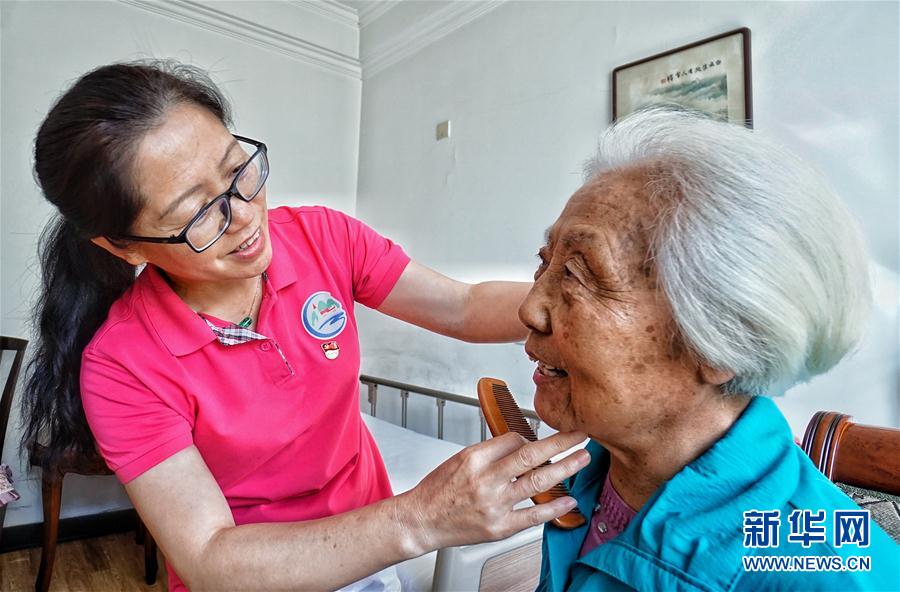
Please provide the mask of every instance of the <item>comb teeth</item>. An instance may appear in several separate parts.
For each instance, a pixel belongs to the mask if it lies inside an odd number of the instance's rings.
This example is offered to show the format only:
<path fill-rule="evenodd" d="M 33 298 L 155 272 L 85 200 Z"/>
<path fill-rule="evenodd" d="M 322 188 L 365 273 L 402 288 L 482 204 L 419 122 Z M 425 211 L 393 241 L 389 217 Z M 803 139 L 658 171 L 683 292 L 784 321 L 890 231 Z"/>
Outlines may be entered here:
<path fill-rule="evenodd" d="M 483 378 L 478 381 L 478 396 L 485 420 L 494 438 L 512 430 L 533 442 L 538 439 L 505 383 L 499 379 Z M 583 525 L 586 521 L 583 515 L 576 509 L 568 513 L 552 520 L 555 525 L 565 529 L 576 528 Z M 560 482 L 547 491 L 539 493 L 532 497 L 533 503 L 546 503 L 555 499 L 569 495 L 568 488 Z M 551 461 L 546 461 L 541 466 L 549 465 Z"/>
<path fill-rule="evenodd" d="M 506 421 L 509 431 L 514 431 L 530 441 L 536 441 L 537 437 L 521 410 L 515 401 L 511 393 L 505 385 L 493 383 L 491 385 L 492 393 L 501 413 Z"/>

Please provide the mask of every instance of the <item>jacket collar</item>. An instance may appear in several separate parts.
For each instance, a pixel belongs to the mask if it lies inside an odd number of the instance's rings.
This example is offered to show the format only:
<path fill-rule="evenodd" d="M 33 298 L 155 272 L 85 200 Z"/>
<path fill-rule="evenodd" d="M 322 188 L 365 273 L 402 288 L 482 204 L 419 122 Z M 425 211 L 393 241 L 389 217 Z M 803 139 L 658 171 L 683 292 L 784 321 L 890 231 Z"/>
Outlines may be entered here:
<path fill-rule="evenodd" d="M 551 589 L 555 592 L 561 592 L 566 589 L 569 569 L 576 561 L 589 527 L 595 501 L 599 498 L 600 490 L 609 467 L 609 455 L 603 447 L 592 440 L 586 448 L 592 458 L 589 465 L 576 474 L 570 483 L 570 493 L 577 500 L 579 512 L 588 519 L 584 526 L 570 530 L 564 530 L 553 526 L 549 523 L 545 524 L 544 531 L 548 543 L 546 547 L 551 575 Z"/>
<path fill-rule="evenodd" d="M 567 585 L 567 570 L 571 565 L 573 579 L 586 568 L 603 571 L 636 589 L 726 589 L 741 568 L 743 512 L 750 509 L 767 510 L 783 506 L 797 488 L 799 477 L 799 458 L 787 423 L 773 402 L 765 397 L 754 397 L 730 430 L 707 451 L 680 471 L 652 496 L 619 537 L 596 548 L 578 561 L 577 556 L 586 531 L 585 527 L 569 532 L 546 526 L 553 590 L 563 590 Z M 572 489 L 585 516 L 590 516 L 608 466 L 608 455 L 602 447 L 593 442 L 588 446 L 593 462 L 577 475 Z"/>

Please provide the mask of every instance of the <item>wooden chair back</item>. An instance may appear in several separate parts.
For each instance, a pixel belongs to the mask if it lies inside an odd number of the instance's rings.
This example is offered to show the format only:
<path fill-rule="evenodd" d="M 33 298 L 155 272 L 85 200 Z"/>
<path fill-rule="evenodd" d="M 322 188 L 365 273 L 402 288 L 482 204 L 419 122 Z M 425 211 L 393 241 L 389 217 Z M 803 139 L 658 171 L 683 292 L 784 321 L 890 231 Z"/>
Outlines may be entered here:
<path fill-rule="evenodd" d="M 851 421 L 851 416 L 835 412 L 820 411 L 815 414 L 808 424 L 802 443 L 803 450 L 808 454 L 818 469 L 832 481 L 900 496 L 900 429 L 857 424 Z"/>
<path fill-rule="evenodd" d="M 0 396 L 0 456 L 2 456 L 3 448 L 8 425 L 15 388 L 24 358 L 25 352 L 28 342 L 27 340 L 13 337 L 3 336 L 0 339 L 0 350 L 5 353 L 9 351 L 14 352 L 13 362 L 3 387 L 2 396 Z"/>

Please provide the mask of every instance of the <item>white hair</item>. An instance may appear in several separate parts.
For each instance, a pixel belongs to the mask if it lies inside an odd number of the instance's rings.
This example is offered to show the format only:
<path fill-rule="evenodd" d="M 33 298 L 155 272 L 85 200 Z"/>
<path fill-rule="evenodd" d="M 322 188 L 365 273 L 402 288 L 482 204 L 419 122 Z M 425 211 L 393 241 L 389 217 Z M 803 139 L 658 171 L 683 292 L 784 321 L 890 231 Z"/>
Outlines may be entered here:
<path fill-rule="evenodd" d="M 660 288 L 669 301 L 681 340 L 698 358 L 714 368 L 733 372 L 735 377 L 722 388 L 726 393 L 779 394 L 787 387 L 830 369 L 857 343 L 864 329 L 871 301 L 868 261 L 860 231 L 851 215 L 816 170 L 788 151 L 746 127 L 716 121 L 698 113 L 670 107 L 655 107 L 642 110 L 616 123 L 601 136 L 596 154 L 585 166 L 585 179 L 613 171 L 639 168 L 647 171 L 651 200 L 658 214 L 650 229 L 650 257 L 656 267 Z"/>

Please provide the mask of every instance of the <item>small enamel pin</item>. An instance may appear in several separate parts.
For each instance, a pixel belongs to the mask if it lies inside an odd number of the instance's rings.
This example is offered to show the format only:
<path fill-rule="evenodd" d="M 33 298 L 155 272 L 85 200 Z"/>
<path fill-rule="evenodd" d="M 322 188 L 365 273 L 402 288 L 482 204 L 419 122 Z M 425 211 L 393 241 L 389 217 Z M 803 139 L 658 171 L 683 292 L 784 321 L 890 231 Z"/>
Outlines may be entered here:
<path fill-rule="evenodd" d="M 321 344 L 322 349 L 326 358 L 330 360 L 334 360 L 339 356 L 340 352 L 340 348 L 337 341 L 330 341 Z"/>

